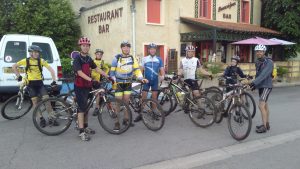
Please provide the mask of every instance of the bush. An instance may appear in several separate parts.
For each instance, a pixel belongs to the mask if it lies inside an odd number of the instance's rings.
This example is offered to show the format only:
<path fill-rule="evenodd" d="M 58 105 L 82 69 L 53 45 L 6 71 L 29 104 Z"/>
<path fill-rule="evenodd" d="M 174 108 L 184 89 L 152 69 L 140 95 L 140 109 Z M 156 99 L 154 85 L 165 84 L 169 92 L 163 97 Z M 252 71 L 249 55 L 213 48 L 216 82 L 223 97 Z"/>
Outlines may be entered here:
<path fill-rule="evenodd" d="M 72 77 L 73 75 L 73 68 L 71 63 L 72 61 L 72 59 L 68 57 L 63 57 L 65 58 L 61 58 L 61 61 L 62 69 L 64 77 Z"/>
<path fill-rule="evenodd" d="M 277 74 L 279 77 L 283 77 L 284 75 L 288 74 L 288 69 L 282 66 L 278 66 L 277 70 Z"/>

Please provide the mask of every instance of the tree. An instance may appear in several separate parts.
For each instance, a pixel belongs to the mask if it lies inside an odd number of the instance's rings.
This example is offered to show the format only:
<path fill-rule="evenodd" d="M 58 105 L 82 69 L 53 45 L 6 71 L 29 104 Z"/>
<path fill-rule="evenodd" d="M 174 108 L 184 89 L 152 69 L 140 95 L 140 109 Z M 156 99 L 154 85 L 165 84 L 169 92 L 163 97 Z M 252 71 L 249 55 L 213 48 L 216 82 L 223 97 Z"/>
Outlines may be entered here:
<path fill-rule="evenodd" d="M 66 57 L 75 47 L 78 39 L 81 33 L 79 25 L 75 19 L 75 15 L 68 0 L 0 0 L 0 36 L 9 33 L 13 33 L 30 34 L 46 36 L 51 37 L 54 41 L 57 47 L 61 57 Z"/>
<path fill-rule="evenodd" d="M 300 51 L 300 14 L 300 1 L 298 0 L 262 0 L 262 26 L 276 30 L 282 33 L 284 38 L 285 38 L 298 44 L 294 46 L 286 48 L 287 56 L 295 57 L 296 55 L 296 51 Z"/>

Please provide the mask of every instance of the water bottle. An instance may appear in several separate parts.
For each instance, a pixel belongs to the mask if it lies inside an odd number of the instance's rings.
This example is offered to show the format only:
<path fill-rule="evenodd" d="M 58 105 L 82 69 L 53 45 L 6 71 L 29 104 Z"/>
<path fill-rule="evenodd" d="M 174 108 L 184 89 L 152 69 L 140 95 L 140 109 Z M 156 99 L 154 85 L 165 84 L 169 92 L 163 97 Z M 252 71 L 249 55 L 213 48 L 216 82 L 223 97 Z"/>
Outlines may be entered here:
<path fill-rule="evenodd" d="M 178 98 L 180 104 L 183 104 L 184 100 L 185 93 L 183 92 L 177 92 L 176 94 Z"/>

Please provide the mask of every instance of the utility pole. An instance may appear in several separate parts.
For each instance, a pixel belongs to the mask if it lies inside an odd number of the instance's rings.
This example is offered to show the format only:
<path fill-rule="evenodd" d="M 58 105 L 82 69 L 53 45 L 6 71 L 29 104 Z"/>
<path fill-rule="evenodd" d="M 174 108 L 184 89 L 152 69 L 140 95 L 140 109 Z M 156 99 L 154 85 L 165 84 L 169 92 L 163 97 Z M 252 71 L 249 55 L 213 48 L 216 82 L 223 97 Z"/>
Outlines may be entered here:
<path fill-rule="evenodd" d="M 135 0 L 132 0 L 131 10 L 132 16 L 132 42 L 133 56 L 136 57 L 136 24 L 135 26 L 136 20 L 136 16 L 135 18 L 136 11 Z"/>

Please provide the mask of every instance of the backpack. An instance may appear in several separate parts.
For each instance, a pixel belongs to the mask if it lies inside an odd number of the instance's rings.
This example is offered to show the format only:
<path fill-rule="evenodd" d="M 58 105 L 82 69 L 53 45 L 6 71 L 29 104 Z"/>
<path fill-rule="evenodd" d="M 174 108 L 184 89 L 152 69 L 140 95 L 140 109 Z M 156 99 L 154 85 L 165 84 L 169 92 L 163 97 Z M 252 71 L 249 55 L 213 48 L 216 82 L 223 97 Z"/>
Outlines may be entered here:
<path fill-rule="evenodd" d="M 41 61 L 40 57 L 36 60 L 38 60 L 38 64 L 36 65 L 30 65 L 30 58 L 26 58 L 26 65 L 25 69 L 26 75 L 31 66 L 38 66 L 40 73 L 41 71 L 41 76 L 44 81 L 44 77 L 42 71 Z"/>
<path fill-rule="evenodd" d="M 87 88 L 91 88 L 92 86 L 92 82 L 90 81 L 88 81 L 83 78 L 76 73 L 75 76 L 75 82 L 74 82 L 77 87 Z M 90 58 L 86 61 L 83 61 L 82 58 L 80 58 L 81 62 L 80 61 L 81 65 L 81 69 L 83 73 L 90 77 L 91 77 L 90 60 L 92 59 L 89 57 Z"/>

